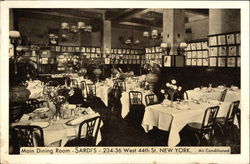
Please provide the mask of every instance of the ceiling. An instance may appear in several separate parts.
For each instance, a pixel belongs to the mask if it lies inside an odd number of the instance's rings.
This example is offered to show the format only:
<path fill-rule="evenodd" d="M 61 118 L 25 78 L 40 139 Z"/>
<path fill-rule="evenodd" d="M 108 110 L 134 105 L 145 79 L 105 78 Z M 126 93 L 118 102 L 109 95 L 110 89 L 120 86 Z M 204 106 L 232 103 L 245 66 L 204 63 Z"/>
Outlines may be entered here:
<path fill-rule="evenodd" d="M 154 27 L 162 28 L 163 20 L 163 9 L 157 8 L 158 9 L 150 8 L 145 9 L 141 8 L 121 8 L 117 9 L 111 8 L 88 8 L 60 9 L 52 8 L 54 9 L 42 8 L 37 8 L 35 9 L 14 9 L 14 16 L 19 17 L 31 17 L 37 19 L 48 19 L 56 21 L 66 21 L 70 22 L 85 21 L 87 24 L 92 25 L 94 30 L 100 29 L 100 26 L 103 19 L 111 20 L 113 27 L 130 28 L 142 30 L 148 29 Z M 208 18 L 208 9 L 184 9 L 185 13 L 186 21 L 196 21 L 200 19 Z"/>

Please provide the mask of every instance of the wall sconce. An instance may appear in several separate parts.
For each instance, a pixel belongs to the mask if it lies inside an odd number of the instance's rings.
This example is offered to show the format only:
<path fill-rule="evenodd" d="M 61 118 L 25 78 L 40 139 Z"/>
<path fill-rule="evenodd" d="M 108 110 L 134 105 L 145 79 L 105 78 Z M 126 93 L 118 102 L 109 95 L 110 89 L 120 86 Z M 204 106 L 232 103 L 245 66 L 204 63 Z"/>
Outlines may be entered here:
<path fill-rule="evenodd" d="M 164 55 L 169 55 L 170 50 L 171 48 L 171 44 L 169 43 L 161 43 L 160 47 L 162 48 Z"/>
<path fill-rule="evenodd" d="M 184 55 L 185 47 L 186 49 L 187 45 L 186 42 L 181 42 L 178 48 L 177 47 L 177 51 L 178 55 Z"/>

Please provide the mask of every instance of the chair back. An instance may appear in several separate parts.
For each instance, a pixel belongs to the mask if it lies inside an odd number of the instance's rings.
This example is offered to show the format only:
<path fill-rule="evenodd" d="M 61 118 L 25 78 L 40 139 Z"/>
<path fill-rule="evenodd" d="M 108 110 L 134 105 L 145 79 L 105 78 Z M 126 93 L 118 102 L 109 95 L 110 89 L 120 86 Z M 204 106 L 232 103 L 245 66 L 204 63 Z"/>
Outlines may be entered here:
<path fill-rule="evenodd" d="M 145 96 L 146 106 L 157 104 L 159 103 L 157 96 L 154 94 L 149 94 Z"/>
<path fill-rule="evenodd" d="M 87 84 L 86 86 L 86 90 L 87 98 L 91 97 L 96 96 L 96 88 L 95 84 Z"/>
<path fill-rule="evenodd" d="M 74 87 L 78 87 L 78 81 L 75 79 L 70 79 L 70 86 Z"/>
<path fill-rule="evenodd" d="M 235 101 L 231 103 L 226 117 L 225 123 L 233 123 L 234 121 L 234 119 L 237 113 L 237 111 L 239 107 L 240 101 L 238 100 L 239 101 Z"/>
<path fill-rule="evenodd" d="M 42 128 L 38 126 L 30 126 L 32 125 L 25 126 L 21 125 L 17 125 L 13 127 L 13 129 L 14 133 L 20 147 L 31 147 L 40 146 L 44 146 L 44 136 Z"/>
<path fill-rule="evenodd" d="M 186 100 L 190 99 L 188 98 L 188 94 L 185 90 L 183 94 L 183 99 Z"/>
<path fill-rule="evenodd" d="M 83 90 L 85 89 L 87 84 L 86 85 L 86 81 L 80 81 L 79 87 Z"/>
<path fill-rule="evenodd" d="M 203 119 L 201 130 L 204 132 L 206 132 L 211 133 L 211 132 L 214 127 L 214 123 L 219 110 L 219 106 L 214 106 L 212 107 L 208 107 L 205 112 Z"/>
<path fill-rule="evenodd" d="M 221 99 L 222 103 L 224 101 L 227 93 L 228 89 L 225 89 L 222 94 Z"/>
<path fill-rule="evenodd" d="M 114 88 L 118 87 L 122 90 L 120 91 L 126 91 L 126 85 L 125 81 L 117 79 L 116 78 L 113 82 L 114 84 Z"/>
<path fill-rule="evenodd" d="M 130 106 L 133 105 L 142 105 L 142 93 L 138 91 L 130 91 L 129 94 L 129 100 Z"/>
<path fill-rule="evenodd" d="M 100 125 L 101 121 L 100 116 L 99 116 L 85 120 L 84 121 L 80 123 L 79 127 L 78 136 L 78 142 L 80 142 L 81 137 L 84 136 L 84 139 L 89 140 L 91 145 L 89 146 L 93 146 L 96 142 L 97 137 L 99 129 L 100 129 Z M 83 130 L 82 131 L 83 127 L 86 128 L 85 134 L 82 134 Z"/>
<path fill-rule="evenodd" d="M 17 120 L 19 120 L 25 112 L 26 107 L 25 103 L 19 103 L 17 104 L 10 104 L 9 107 L 9 122 L 10 124 L 16 121 Z"/>

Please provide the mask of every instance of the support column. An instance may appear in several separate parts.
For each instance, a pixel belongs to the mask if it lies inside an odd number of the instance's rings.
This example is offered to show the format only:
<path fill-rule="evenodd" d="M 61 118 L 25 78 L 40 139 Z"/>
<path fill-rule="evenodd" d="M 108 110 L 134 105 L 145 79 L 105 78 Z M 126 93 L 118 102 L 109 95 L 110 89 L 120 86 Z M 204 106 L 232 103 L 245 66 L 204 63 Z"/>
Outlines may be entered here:
<path fill-rule="evenodd" d="M 177 49 L 179 46 L 180 42 L 182 42 L 184 41 L 185 29 L 185 14 L 183 9 L 164 9 L 163 12 L 163 42 L 166 43 L 170 43 L 171 45 L 170 55 L 177 55 Z"/>
<path fill-rule="evenodd" d="M 225 33 L 231 32 L 240 31 L 240 10 L 238 9 L 209 9 L 209 35 Z"/>
<path fill-rule="evenodd" d="M 103 32 L 101 37 L 103 38 L 102 41 L 102 51 L 104 55 L 106 53 L 106 49 L 109 49 L 110 51 L 111 47 L 111 21 L 109 20 L 103 20 Z"/>

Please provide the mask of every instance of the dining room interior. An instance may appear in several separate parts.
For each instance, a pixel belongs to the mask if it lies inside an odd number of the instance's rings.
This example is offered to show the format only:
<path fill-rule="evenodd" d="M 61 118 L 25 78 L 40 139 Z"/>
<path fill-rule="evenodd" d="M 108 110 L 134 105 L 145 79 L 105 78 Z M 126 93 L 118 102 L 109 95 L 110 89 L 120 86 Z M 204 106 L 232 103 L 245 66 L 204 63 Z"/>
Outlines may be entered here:
<path fill-rule="evenodd" d="M 168 147 L 185 146 L 229 146 L 232 154 L 240 154 L 241 140 L 241 9 L 181 8 L 10 8 L 9 13 L 9 154 L 20 154 L 20 147 L 29 147 L 116 146 L 164 146 Z"/>

